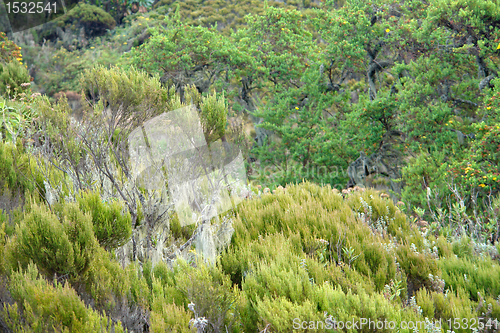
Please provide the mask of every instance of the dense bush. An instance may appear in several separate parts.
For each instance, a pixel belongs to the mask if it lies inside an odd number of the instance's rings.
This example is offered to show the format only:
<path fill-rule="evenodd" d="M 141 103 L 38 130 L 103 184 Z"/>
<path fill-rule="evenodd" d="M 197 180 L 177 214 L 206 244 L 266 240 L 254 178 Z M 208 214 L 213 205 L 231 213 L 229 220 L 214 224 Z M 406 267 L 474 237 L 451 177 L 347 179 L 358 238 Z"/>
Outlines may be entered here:
<path fill-rule="evenodd" d="M 73 8 L 64 16 L 56 21 L 56 24 L 63 26 L 66 25 L 73 25 L 77 27 L 84 27 L 87 36 L 96 36 L 104 34 L 108 30 L 113 29 L 116 25 L 116 23 L 112 16 L 102 9 L 98 7 L 84 3 L 80 3 Z"/>
<path fill-rule="evenodd" d="M 2 319 L 6 322 L 10 329 L 16 332 L 61 332 L 65 331 L 74 332 L 124 332 L 120 322 L 114 323 L 108 318 L 86 306 L 73 289 L 69 285 L 56 282 L 52 285 L 39 275 L 36 265 L 30 264 L 25 271 L 21 270 L 12 274 L 9 286 L 10 293 L 15 301 L 14 305 L 6 305 L 1 312 Z"/>
<path fill-rule="evenodd" d="M 11 295 L 17 304 L 4 307 L 2 320 L 18 331 L 86 331 L 97 321 L 110 330 L 107 319 L 84 307 L 82 300 L 132 332 L 148 326 L 154 331 L 192 331 L 192 327 L 205 323 L 210 331 L 293 331 L 296 319 L 318 322 L 330 317 L 342 321 L 368 317 L 375 321 L 444 320 L 443 330 L 452 329 L 445 321 L 456 318 L 500 319 L 499 255 L 500 215 L 498 148 L 500 141 L 497 67 L 500 32 L 496 26 L 500 11 L 493 1 L 349 1 L 265 3 L 250 1 L 158 1 L 155 11 L 128 16 L 118 28 L 90 41 L 74 32 L 83 27 L 88 35 L 101 34 L 115 24 L 107 13 L 82 3 L 59 21 L 58 41 L 23 48 L 36 81 L 49 95 L 64 90 L 83 92 L 85 114 L 76 127 L 64 97 L 57 104 L 43 98 L 32 101 L 18 89 L 16 99 L 2 103 L 4 137 L 17 145 L 0 143 L 0 182 L 4 193 L 37 191 L 48 200 L 51 186 L 58 193 L 59 203 L 27 204 L 23 210 L 0 214 L 0 273 L 10 277 L 6 303 Z M 113 250 L 130 238 L 131 226 L 141 223 L 154 230 L 154 215 L 143 203 L 154 197 L 142 188 L 131 189 L 125 144 L 128 133 L 143 121 L 191 102 L 199 109 L 208 143 L 223 137 L 230 108 L 237 112 L 251 111 L 259 125 L 255 132 L 259 147 L 253 150 L 254 176 L 265 185 L 293 184 L 304 179 L 343 188 L 348 176 L 343 170 L 363 151 L 368 155 L 388 148 L 400 154 L 402 193 L 398 205 L 374 190 L 340 192 L 308 183 L 278 189 L 272 194 L 255 190 L 256 198 L 242 202 L 235 213 L 232 243 L 212 268 L 193 261 L 154 265 L 148 261 L 125 264 L 129 259 L 135 260 L 135 249 L 117 260 Z M 36 139 L 56 154 L 37 159 L 37 169 L 31 163 L 29 137 L 17 141 L 9 130 L 16 127 L 26 104 L 37 110 L 44 134 Z M 3 81 L 22 74 L 20 48 L 0 35 Z M 175 215 L 169 225 L 174 244 L 188 240 L 197 226 L 182 229 Z M 128 4 L 93 1 L 120 19 Z M 129 49 L 139 45 L 119 61 L 126 68 L 130 62 L 148 72 L 112 67 L 120 53 Z M 64 287 L 44 281 L 54 277 L 68 280 Z M 122 214 L 123 208 L 112 196 L 120 196 L 130 215 Z M 190 259 L 196 255 L 186 249 L 177 255 Z M 401 142 L 386 140 L 393 133 L 400 133 Z M 16 37 L 30 44 L 29 33 Z M 161 86 L 174 84 L 178 94 Z M 39 278 L 31 259 L 44 276 Z M 34 41 L 42 43 L 42 33 Z M 218 93 L 206 95 L 214 87 Z"/>
<path fill-rule="evenodd" d="M 66 204 L 58 216 L 49 211 L 47 207 L 34 204 L 16 228 L 16 235 L 8 244 L 10 264 L 14 267 L 25 268 L 32 260 L 39 268 L 47 277 L 59 276 L 73 278 L 85 272 L 89 269 L 97 244 L 92 228 L 92 221 L 90 215 L 84 214 L 79 210 L 77 204 Z"/>
<path fill-rule="evenodd" d="M 100 245 L 108 249 L 114 249 L 126 243 L 130 237 L 132 232 L 132 224 L 130 214 L 124 211 L 125 208 L 117 201 L 113 201 L 108 203 L 104 203 L 98 193 L 94 192 L 83 192 L 77 197 L 77 201 L 82 212 L 90 214 L 92 216 L 92 220 L 94 233 Z"/>
<path fill-rule="evenodd" d="M 5 32 L 0 32 L 0 63 L 7 63 L 11 62 L 15 60 L 22 65 L 22 59 L 21 48 L 12 41 L 6 36 Z"/>
<path fill-rule="evenodd" d="M 23 92 L 29 91 L 27 88 L 30 83 L 31 79 L 29 75 L 28 71 L 25 66 L 20 63 L 16 61 L 12 61 L 7 63 L 0 62 L 0 96 L 14 97 Z"/>

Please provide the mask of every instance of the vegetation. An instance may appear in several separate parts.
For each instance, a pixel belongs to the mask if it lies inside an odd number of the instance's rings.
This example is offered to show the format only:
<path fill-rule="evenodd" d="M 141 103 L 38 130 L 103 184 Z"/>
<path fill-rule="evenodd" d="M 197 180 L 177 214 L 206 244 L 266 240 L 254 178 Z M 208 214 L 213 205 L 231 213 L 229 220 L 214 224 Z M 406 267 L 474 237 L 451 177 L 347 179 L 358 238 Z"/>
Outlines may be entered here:
<path fill-rule="evenodd" d="M 53 23 L 16 34 L 0 33 L 0 331 L 13 332 L 247 332 L 334 331 L 326 325 L 364 318 L 396 325 L 379 330 L 390 332 L 500 332 L 500 81 L 499 77 L 500 8 L 496 1 L 389 1 L 221 1 L 217 0 L 103 1 L 82 1 Z M 198 117 L 200 133 L 189 133 L 178 123 L 171 134 L 182 149 L 204 162 L 194 167 L 181 165 L 186 179 L 174 179 L 169 173 L 174 162 L 160 131 L 153 131 L 144 124 L 170 125 L 172 111 L 188 114 L 190 104 Z M 215 166 L 227 162 L 234 146 L 240 146 L 247 173 L 230 176 Z M 129 146 L 135 137 L 148 154 L 159 141 L 163 156 L 139 156 Z M 184 215 L 176 212 L 182 195 L 196 217 L 196 223 L 185 225 Z M 219 172 L 231 195 L 230 200 L 211 183 Z M 230 186 L 246 178 L 250 179 L 249 187 L 236 190 Z M 184 193 L 172 191 L 184 183 L 199 186 Z M 204 155 L 220 143 L 225 155 Z M 201 202 L 193 192 L 214 188 Z M 401 328 L 406 322 L 425 323 L 416 328 Z M 368 325 L 350 331 L 372 332 Z M 193 141 L 182 146 L 183 136 Z M 206 213 L 215 208 L 221 214 Z"/>

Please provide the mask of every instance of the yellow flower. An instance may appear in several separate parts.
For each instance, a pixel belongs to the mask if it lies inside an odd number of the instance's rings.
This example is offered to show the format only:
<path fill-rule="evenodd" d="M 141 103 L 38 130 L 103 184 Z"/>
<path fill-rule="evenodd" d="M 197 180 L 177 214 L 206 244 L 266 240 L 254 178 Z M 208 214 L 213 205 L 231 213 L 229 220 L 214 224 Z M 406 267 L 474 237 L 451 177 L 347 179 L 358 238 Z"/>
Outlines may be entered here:
<path fill-rule="evenodd" d="M 479 184 L 480 187 L 485 187 L 487 185 L 483 184 Z"/>
<path fill-rule="evenodd" d="M 497 50 L 500 49 L 500 42 L 497 47 Z"/>
<path fill-rule="evenodd" d="M 90 49 L 94 49 L 96 47 L 91 46 L 93 47 L 90 47 Z"/>
<path fill-rule="evenodd" d="M 387 34 L 389 31 L 390 33 L 390 29 L 386 29 Z"/>
<path fill-rule="evenodd" d="M 450 120 L 449 123 L 453 123 L 453 120 Z"/>
<path fill-rule="evenodd" d="M 281 28 L 281 30 L 284 30 L 284 28 Z"/>
<path fill-rule="evenodd" d="M 491 179 L 495 181 L 495 180 L 498 178 L 494 177 Z"/>
<path fill-rule="evenodd" d="M 127 42 L 122 43 L 125 45 L 127 45 Z"/>
<path fill-rule="evenodd" d="M 297 110 L 299 110 L 299 108 L 297 107 L 294 108 Z"/>
<path fill-rule="evenodd" d="M 487 107 L 487 110 L 490 110 L 491 108 L 492 107 Z"/>
<path fill-rule="evenodd" d="M 140 22 L 138 25 L 142 25 Z"/>

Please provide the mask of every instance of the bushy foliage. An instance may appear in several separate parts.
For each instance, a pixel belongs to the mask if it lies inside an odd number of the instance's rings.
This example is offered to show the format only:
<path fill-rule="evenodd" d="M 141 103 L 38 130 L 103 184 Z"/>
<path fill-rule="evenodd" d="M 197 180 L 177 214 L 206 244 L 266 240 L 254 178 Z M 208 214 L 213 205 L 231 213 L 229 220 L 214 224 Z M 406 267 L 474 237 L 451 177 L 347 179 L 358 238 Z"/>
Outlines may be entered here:
<path fill-rule="evenodd" d="M 57 191 L 71 197 L 69 187 L 93 189 L 96 184 L 95 170 L 101 168 L 101 179 L 112 175 L 114 188 L 75 195 L 77 203 L 52 205 L 53 213 L 38 205 L 27 205 L 25 214 L 10 224 L 5 214 L 0 216 L 0 254 L 6 258 L 0 269 L 22 280 L 13 267 L 31 268 L 26 256 L 30 256 L 45 276 L 67 274 L 78 295 L 130 329 L 149 315 L 152 330 L 190 331 L 189 325 L 207 323 L 212 331 L 292 331 L 295 318 L 322 323 L 329 315 L 338 320 L 365 318 L 396 321 L 466 318 L 500 318 L 498 267 L 500 199 L 498 195 L 499 98 L 497 72 L 500 10 L 493 1 L 462 1 L 444 0 L 400 2 L 380 0 L 326 1 L 316 6 L 308 2 L 267 3 L 280 8 L 266 7 L 262 2 L 178 1 L 163 0 L 156 5 L 157 11 L 128 17 L 119 28 L 95 40 L 79 41 L 63 30 L 59 45 L 26 48 L 27 58 L 41 66 L 29 68 L 48 93 L 83 90 L 85 114 L 83 125 L 73 126 L 66 100 L 54 104 L 43 98 L 33 104 L 39 112 L 46 142 L 60 154 L 57 159 L 37 161 L 49 171 L 50 161 L 67 173 L 64 177 L 53 171 L 45 172 L 53 186 L 62 179 L 69 183 Z M 375 191 L 338 191 L 308 183 L 276 189 L 273 195 L 255 191 L 258 198 L 241 203 L 234 218 L 235 233 L 230 246 L 213 268 L 197 263 L 175 265 L 135 263 L 125 268 L 90 235 L 110 250 L 127 240 L 131 225 L 147 217 L 138 201 L 144 191 L 121 196 L 132 218 L 120 214 L 122 207 L 108 199 L 128 188 L 126 154 L 112 155 L 123 147 L 127 133 L 142 121 L 192 102 L 200 112 L 207 143 L 224 137 L 228 110 L 254 112 L 260 146 L 253 150 L 255 178 L 265 185 L 295 183 L 305 179 L 342 188 L 348 179 L 344 171 L 362 150 L 368 155 L 390 145 L 407 165 L 401 170 L 402 200 L 397 206 Z M 20 191 L 31 187 L 16 171 L 29 169 L 30 157 L 10 145 L 0 144 L 0 182 Z M 82 4 L 63 25 L 79 24 L 91 34 L 102 32 L 113 25 L 107 14 Z M 23 322 L 23 329 L 46 329 L 46 312 L 16 299 L 24 314 L 9 306 L 5 312 L 10 323 Z M 120 60 L 125 68 L 130 63 L 148 72 L 100 67 L 87 70 L 77 83 L 76 74 L 96 63 L 113 64 L 119 52 L 130 50 L 131 45 L 138 46 Z M 5 101 L 3 110 L 12 125 L 23 111 L 17 101 Z M 119 17 L 126 9 L 126 3 L 93 1 Z M 18 48 L 0 35 L 2 57 L 17 57 Z M 171 224 L 172 235 L 185 241 L 192 235 L 174 219 Z M 403 137 L 401 144 L 386 141 L 393 132 Z M 84 312 L 79 304 L 72 323 L 80 322 Z M 319 8 L 300 12 L 289 6 Z M 253 6 L 251 15 L 244 19 L 248 5 Z M 32 174 L 41 185 L 39 170 Z M 48 287 L 42 291 L 57 298 Z M 88 45 L 90 50 L 73 50 Z M 177 89 L 163 89 L 162 83 Z M 214 87 L 218 93 L 206 95 Z"/>
<path fill-rule="evenodd" d="M 151 37 L 142 45 L 132 50 L 130 55 L 133 65 L 150 73 L 160 75 L 163 81 L 170 85 L 174 84 L 177 90 L 181 92 L 181 98 L 183 98 L 182 91 L 185 85 L 195 84 L 201 92 L 208 92 L 211 85 L 217 81 L 227 79 L 231 72 L 233 65 L 242 56 L 237 56 L 242 52 L 234 47 L 233 43 L 219 34 L 212 28 L 197 27 L 188 25 L 180 21 L 172 20 L 167 27 L 151 29 Z"/>
<path fill-rule="evenodd" d="M 52 285 L 39 275 L 36 265 L 30 264 L 25 271 L 21 270 L 12 274 L 9 288 L 12 296 L 15 301 L 14 305 L 6 305 L 1 314 L 4 320 L 13 332 L 60 332 L 64 331 L 77 332 L 124 332 L 121 323 L 112 323 L 110 319 L 96 311 L 88 308 L 69 285 L 56 282 Z"/>
<path fill-rule="evenodd" d="M 0 127 L 1 141 L 16 143 L 20 139 L 25 142 L 29 140 L 36 130 L 35 119 L 37 115 L 35 99 L 39 96 L 33 94 L 29 97 L 23 92 L 16 95 L 17 99 L 11 100 L 5 100 L 0 97 Z"/>
<path fill-rule="evenodd" d="M 222 138 L 225 134 L 227 122 L 227 115 L 228 111 L 227 102 L 224 96 L 219 95 L 214 91 L 206 96 L 203 96 L 194 85 L 189 85 L 185 87 L 184 96 L 185 103 L 181 102 L 180 98 L 176 98 L 172 101 L 171 108 L 174 109 L 178 109 L 193 104 L 198 111 L 200 117 L 201 125 L 205 138 L 206 142 L 210 144 Z"/>
<path fill-rule="evenodd" d="M 20 63 L 16 61 L 12 61 L 7 63 L 0 62 L 0 96 L 12 97 L 16 97 L 20 93 L 28 91 L 27 87 L 30 85 L 31 78 L 26 67 Z"/>
<path fill-rule="evenodd" d="M 68 25 L 73 25 L 79 27 L 83 27 L 88 36 L 96 36 L 104 34 L 108 30 L 113 29 L 116 25 L 116 23 L 112 16 L 101 8 L 85 3 L 80 3 L 74 7 L 64 16 L 56 21 L 55 23 L 61 26 Z"/>
<path fill-rule="evenodd" d="M 194 269 L 187 266 L 179 266 L 179 273 L 176 277 L 177 283 L 176 288 L 182 292 L 185 297 L 190 303 L 190 310 L 194 313 L 195 317 L 204 317 L 208 322 L 207 332 L 219 332 L 225 330 L 231 331 L 235 321 L 239 319 L 239 315 L 237 311 L 237 304 L 240 294 L 238 288 L 232 285 L 228 275 L 223 272 L 220 266 L 212 267 L 208 267 L 201 262 L 198 267 Z"/>
<path fill-rule="evenodd" d="M 31 259 L 47 277 L 51 277 L 55 275 L 73 278 L 85 272 L 89 269 L 97 244 L 92 228 L 91 216 L 82 213 L 76 204 L 66 204 L 58 216 L 49 211 L 47 207 L 34 204 L 30 210 L 16 228 L 16 236 L 9 242 L 9 258 L 11 266 L 25 268 Z"/>
<path fill-rule="evenodd" d="M 124 208 L 119 202 L 115 201 L 104 203 L 97 192 L 81 192 L 77 199 L 78 204 L 82 212 L 90 214 L 92 219 L 94 233 L 100 245 L 108 249 L 114 249 L 126 243 L 131 236 L 132 230 L 131 216 L 128 212 L 124 212 Z"/>
<path fill-rule="evenodd" d="M 376 318 L 393 317 L 396 321 L 413 316 L 410 310 L 404 314 L 387 303 L 381 293 L 392 280 L 405 280 L 403 295 L 408 297 L 424 286 L 430 286 L 429 274 L 438 274 L 437 265 L 427 253 L 419 253 L 417 248 L 425 248 L 423 238 L 408 223 L 405 217 L 391 201 L 381 198 L 376 192 L 352 193 L 345 199 L 329 187 L 321 187 L 307 183 L 296 186 L 289 186 L 284 190 L 277 189 L 274 194 L 263 195 L 260 199 L 243 203 L 239 206 L 231 248 L 221 258 L 222 267 L 230 275 L 233 282 L 242 286 L 247 302 L 243 307 L 244 330 L 264 329 L 268 322 L 279 331 L 292 330 L 293 318 L 300 318 L 309 321 L 323 320 L 323 310 L 339 319 L 344 314 L 360 314 L 369 312 Z M 363 307 L 363 299 L 378 293 L 381 303 L 370 309 Z M 339 303 L 334 306 L 321 295 L 335 295 Z M 344 302 L 352 297 L 352 308 Z M 402 306 L 401 298 L 395 298 L 394 302 Z"/>
<path fill-rule="evenodd" d="M 25 175 L 29 173 L 29 167 L 30 157 L 23 151 L 24 149 L 19 145 L 15 145 L 11 143 L 0 143 L 0 185 L 4 188 L 9 188 L 13 190 L 19 190 L 23 193 L 29 189 L 33 189 L 32 185 L 23 175 L 23 170 Z"/>
<path fill-rule="evenodd" d="M 5 32 L 0 32 L 0 63 L 7 63 L 11 62 L 15 60 L 22 65 L 22 59 L 21 48 L 12 41 L 6 36 Z"/>
<path fill-rule="evenodd" d="M 452 256 L 444 260 L 440 261 L 439 265 L 442 272 L 442 278 L 449 287 L 453 290 L 457 290 L 461 288 L 467 293 L 469 298 L 475 301 L 479 301 L 479 295 L 496 297 L 494 295 L 500 295 L 500 286 L 496 277 L 500 273 L 499 266 L 492 261 L 491 258 L 474 259 L 468 258 L 459 258 Z"/>
<path fill-rule="evenodd" d="M 224 35 L 229 35 L 234 31 L 245 27 L 246 22 L 245 16 L 249 14 L 262 14 L 266 8 L 266 3 L 262 1 L 251 0 L 235 1 L 199 0 L 178 1 L 174 0 L 162 0 L 157 2 L 154 6 L 157 12 L 167 14 L 175 10 L 179 11 L 178 15 L 184 19 L 187 24 L 192 24 L 207 27 L 217 25 L 217 29 Z M 276 1 L 267 1 L 267 5 L 290 10 L 297 9 L 307 9 L 317 7 L 317 3 L 309 0 L 303 1 L 293 0 L 284 2 Z"/>

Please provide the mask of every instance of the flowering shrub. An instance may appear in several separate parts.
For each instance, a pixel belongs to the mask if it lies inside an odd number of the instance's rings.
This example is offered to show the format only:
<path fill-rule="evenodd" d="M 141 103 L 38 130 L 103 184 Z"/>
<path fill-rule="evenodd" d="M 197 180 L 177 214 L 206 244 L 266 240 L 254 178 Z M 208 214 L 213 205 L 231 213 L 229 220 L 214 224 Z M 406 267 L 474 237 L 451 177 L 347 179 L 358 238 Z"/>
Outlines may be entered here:
<path fill-rule="evenodd" d="M 500 189 L 500 124 L 489 126 L 483 122 L 473 125 L 476 133 L 476 138 L 472 143 L 470 149 L 470 158 L 456 163 L 449 170 L 450 174 L 455 181 L 474 191 L 479 191 L 481 195 L 492 194 L 496 194 Z"/>
<path fill-rule="evenodd" d="M 0 32 L 0 63 L 6 63 L 10 62 L 15 59 L 22 65 L 22 60 L 21 47 L 17 46 L 14 42 L 9 40 L 4 32 Z"/>

